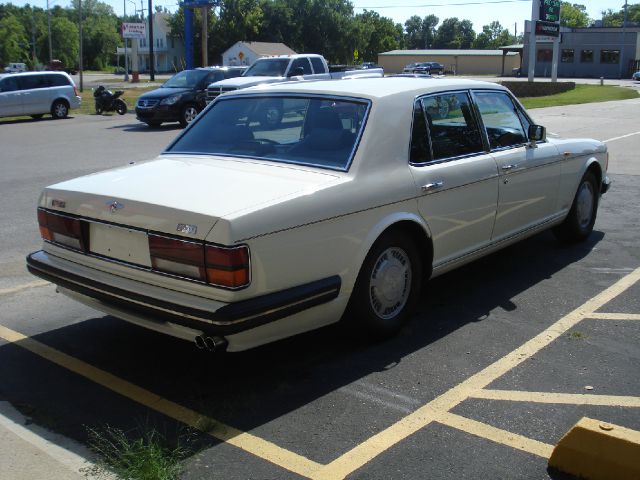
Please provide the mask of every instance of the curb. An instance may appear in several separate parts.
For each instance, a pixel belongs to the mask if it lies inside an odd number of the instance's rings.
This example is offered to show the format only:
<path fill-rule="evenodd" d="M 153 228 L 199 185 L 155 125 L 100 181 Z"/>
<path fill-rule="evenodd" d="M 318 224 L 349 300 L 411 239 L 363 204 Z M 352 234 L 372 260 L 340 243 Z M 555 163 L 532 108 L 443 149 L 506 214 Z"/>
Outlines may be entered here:
<path fill-rule="evenodd" d="M 640 478 L 640 432 L 616 425 L 589 418 L 583 416 L 556 445 L 549 460 L 549 467 L 572 475 L 591 480 L 636 480 Z"/>

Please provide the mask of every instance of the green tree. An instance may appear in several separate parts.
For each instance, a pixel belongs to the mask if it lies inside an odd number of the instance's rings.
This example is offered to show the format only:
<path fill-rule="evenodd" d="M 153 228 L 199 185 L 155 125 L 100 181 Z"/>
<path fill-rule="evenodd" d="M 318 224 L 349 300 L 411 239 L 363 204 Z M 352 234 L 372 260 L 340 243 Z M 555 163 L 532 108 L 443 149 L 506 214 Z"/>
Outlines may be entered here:
<path fill-rule="evenodd" d="M 436 27 L 439 22 L 439 18 L 434 15 L 429 15 L 422 18 L 416 15 L 414 15 L 405 22 L 405 38 L 404 36 L 405 47 L 411 49 L 424 49 L 433 48 L 434 40 L 436 33 Z"/>
<path fill-rule="evenodd" d="M 356 15 L 354 21 L 355 29 L 358 33 L 358 37 L 356 47 L 359 53 L 359 60 L 364 61 L 376 61 L 379 53 L 399 48 L 403 35 L 403 30 L 402 25 L 396 24 L 390 19 L 385 17 L 381 17 L 377 12 L 365 10 L 362 14 Z"/>
<path fill-rule="evenodd" d="M 472 22 L 468 20 L 460 21 L 457 17 L 453 17 L 444 20 L 438 29 L 434 41 L 435 48 L 454 49 L 466 49 L 471 48 L 476 37 Z"/>
<path fill-rule="evenodd" d="M 618 12 L 614 12 L 613 10 L 609 9 L 610 10 L 603 11 L 602 14 L 603 23 L 605 27 L 618 27 L 622 26 L 624 19 L 624 9 L 619 10 Z M 627 12 L 627 22 L 640 23 L 640 4 L 634 4 L 628 5 Z"/>
<path fill-rule="evenodd" d="M 51 23 L 52 44 L 53 58 L 61 60 L 67 66 L 71 67 L 76 65 L 78 61 L 79 45 L 79 34 L 77 25 L 64 16 L 57 16 L 52 18 Z"/>
<path fill-rule="evenodd" d="M 498 21 L 494 21 L 487 25 L 483 26 L 483 30 L 476 38 L 473 44 L 474 48 L 479 49 L 496 49 L 501 46 L 507 45 L 513 43 L 515 39 Z"/>
<path fill-rule="evenodd" d="M 586 11 L 586 6 L 579 4 L 572 4 L 568 2 L 562 2 L 560 12 L 560 22 L 562 26 L 572 27 L 576 28 L 581 27 L 586 27 L 592 22 Z"/>
<path fill-rule="evenodd" d="M 2 40 L 0 43 L 0 64 L 4 65 L 9 62 L 26 62 L 29 58 L 29 41 L 24 27 L 14 15 L 8 15 L 0 20 L 0 37 Z"/>

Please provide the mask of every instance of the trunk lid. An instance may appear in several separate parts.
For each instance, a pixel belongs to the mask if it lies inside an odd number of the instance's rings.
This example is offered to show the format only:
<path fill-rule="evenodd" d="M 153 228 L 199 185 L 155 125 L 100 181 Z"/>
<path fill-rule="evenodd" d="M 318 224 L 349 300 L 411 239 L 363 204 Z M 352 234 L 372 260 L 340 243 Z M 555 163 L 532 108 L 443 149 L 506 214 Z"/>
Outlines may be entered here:
<path fill-rule="evenodd" d="M 339 176 L 332 172 L 320 172 L 289 165 L 219 157 L 172 155 L 162 155 L 155 160 L 113 169 L 48 186 L 41 195 L 40 206 L 107 222 L 153 231 L 185 236 L 203 240 L 220 217 L 247 212 L 317 190 L 336 181 Z"/>

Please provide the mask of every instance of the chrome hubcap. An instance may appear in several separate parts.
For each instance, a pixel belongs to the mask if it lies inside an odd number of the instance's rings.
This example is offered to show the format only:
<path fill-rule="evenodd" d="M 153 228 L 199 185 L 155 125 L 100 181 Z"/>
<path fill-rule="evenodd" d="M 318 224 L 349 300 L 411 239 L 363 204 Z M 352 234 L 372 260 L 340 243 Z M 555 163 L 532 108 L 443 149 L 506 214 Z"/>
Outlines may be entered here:
<path fill-rule="evenodd" d="M 409 258 L 405 251 L 396 247 L 389 247 L 379 256 L 374 265 L 369 282 L 369 298 L 371 307 L 378 317 L 385 319 L 390 319 L 397 315 L 404 307 L 409 297 L 412 278 L 411 265 Z"/>
<path fill-rule="evenodd" d="M 65 116 L 67 111 L 66 106 L 62 104 L 58 104 L 57 106 L 56 104 L 55 110 L 56 116 L 63 117 Z"/>
<path fill-rule="evenodd" d="M 586 180 L 581 185 L 577 195 L 576 209 L 578 222 L 581 228 L 586 228 L 590 223 L 593 215 L 594 195 L 592 184 Z"/>
<path fill-rule="evenodd" d="M 189 123 L 193 121 L 197 115 L 197 110 L 192 107 L 185 109 L 185 113 L 184 117 L 186 122 Z"/>

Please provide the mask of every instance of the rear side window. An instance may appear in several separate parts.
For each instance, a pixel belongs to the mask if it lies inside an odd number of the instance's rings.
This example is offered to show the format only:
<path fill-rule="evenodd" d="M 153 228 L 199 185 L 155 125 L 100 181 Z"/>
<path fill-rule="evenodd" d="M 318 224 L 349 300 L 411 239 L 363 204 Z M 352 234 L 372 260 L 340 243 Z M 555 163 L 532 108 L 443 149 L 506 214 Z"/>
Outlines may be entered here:
<path fill-rule="evenodd" d="M 310 59 L 313 67 L 314 73 L 317 74 L 327 73 L 325 65 L 319 57 L 311 57 Z"/>
<path fill-rule="evenodd" d="M 312 73 L 308 58 L 304 57 L 305 58 L 298 58 L 293 60 L 291 67 L 290 72 L 294 72 L 298 67 L 302 67 L 305 75 L 313 74 Z"/>
<path fill-rule="evenodd" d="M 71 85 L 69 80 L 66 76 L 57 74 L 51 74 L 53 75 L 48 75 L 50 82 L 51 86 L 67 86 Z"/>
<path fill-rule="evenodd" d="M 49 77 L 48 75 L 29 75 L 20 77 L 20 84 L 21 90 L 25 90 L 42 88 L 46 88 L 50 86 Z"/>
<path fill-rule="evenodd" d="M 468 155 L 483 152 L 483 147 L 480 132 L 473 114 L 469 97 L 466 93 L 458 92 L 453 92 L 426 97 L 422 99 L 422 106 L 426 117 L 431 144 L 432 156 L 433 160 L 437 160 Z"/>
<path fill-rule="evenodd" d="M 420 102 L 416 102 L 414 106 L 413 123 L 410 156 L 410 163 L 417 164 L 425 163 L 431 160 L 431 155 L 428 137 L 427 125 L 422 107 Z"/>
<path fill-rule="evenodd" d="M 501 149 L 521 145 L 527 142 L 527 137 L 516 108 L 512 100 L 506 93 L 500 92 L 478 92 L 474 94 L 479 111 L 487 133 L 491 149 Z"/>

